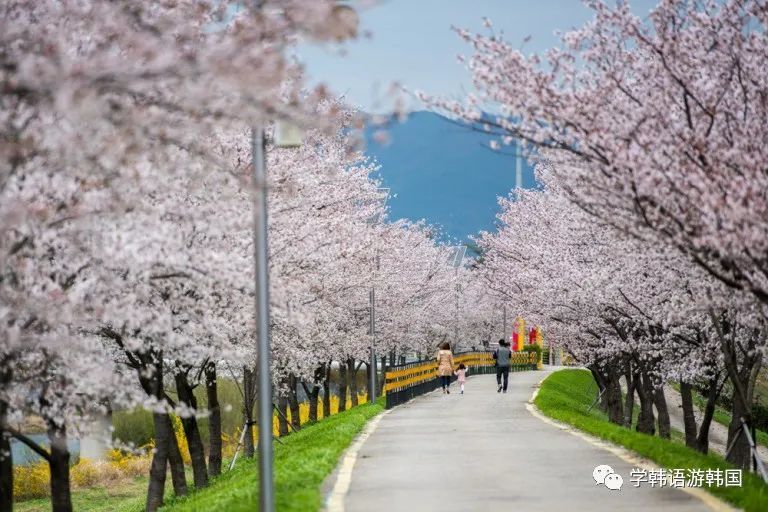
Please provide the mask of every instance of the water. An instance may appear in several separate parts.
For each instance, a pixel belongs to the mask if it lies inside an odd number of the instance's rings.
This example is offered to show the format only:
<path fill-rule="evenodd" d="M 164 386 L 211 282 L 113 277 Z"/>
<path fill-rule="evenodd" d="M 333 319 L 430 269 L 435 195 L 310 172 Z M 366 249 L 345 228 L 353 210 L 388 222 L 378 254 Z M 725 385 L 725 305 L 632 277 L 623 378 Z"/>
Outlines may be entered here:
<path fill-rule="evenodd" d="M 11 440 L 11 449 L 14 465 L 25 465 L 39 462 L 45 460 L 23 443 L 13 438 Z M 80 441 L 76 439 L 68 440 L 68 447 L 70 452 L 71 460 L 75 460 L 79 457 L 80 449 Z M 46 434 L 27 434 L 27 437 L 39 444 L 46 450 L 49 448 L 48 438 Z"/>

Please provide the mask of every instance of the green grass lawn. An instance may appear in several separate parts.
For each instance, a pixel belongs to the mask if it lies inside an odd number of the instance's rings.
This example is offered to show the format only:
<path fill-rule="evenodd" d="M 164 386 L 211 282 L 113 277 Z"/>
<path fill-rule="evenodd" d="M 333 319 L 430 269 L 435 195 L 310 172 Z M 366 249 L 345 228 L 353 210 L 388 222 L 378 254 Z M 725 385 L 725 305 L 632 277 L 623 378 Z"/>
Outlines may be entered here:
<path fill-rule="evenodd" d="M 318 510 L 322 502 L 320 487 L 324 479 L 333 469 L 342 453 L 369 420 L 383 410 L 384 400 L 372 405 L 365 404 L 325 419 L 313 425 L 304 426 L 300 432 L 280 439 L 284 444 L 275 443 L 275 488 L 277 509 L 281 511 L 305 511 Z M 228 511 L 252 511 L 257 509 L 257 472 L 256 461 L 241 458 L 232 472 L 226 471 L 229 463 L 224 464 L 224 474 L 214 480 L 208 487 L 183 498 L 173 499 L 170 475 L 166 481 L 166 496 L 168 497 L 164 511 Z M 96 487 L 88 489 L 72 489 L 73 510 L 88 512 L 141 512 L 145 505 L 148 477 L 139 477 L 132 481 L 111 487 Z M 52 506 L 49 497 L 18 502 L 14 504 L 14 512 L 49 512 Z M 188 483 L 191 489 L 191 470 L 188 469 Z"/>
<path fill-rule="evenodd" d="M 679 435 L 673 436 L 673 440 L 667 440 L 642 434 L 608 422 L 605 414 L 596 407 L 588 412 L 586 411 L 594 399 L 596 386 L 590 372 L 578 369 L 556 371 L 544 381 L 535 400 L 535 405 L 546 415 L 563 423 L 567 423 L 595 436 L 625 447 L 649 459 L 666 468 L 733 468 L 723 458 L 715 454 L 705 455 L 688 448 L 682 443 Z M 713 494 L 749 512 L 768 511 L 768 486 L 754 475 L 745 471 L 743 477 L 743 487 L 715 487 L 707 489 Z"/>
<path fill-rule="evenodd" d="M 138 512 L 144 509 L 147 487 L 147 477 L 140 477 L 128 483 L 109 488 L 105 487 L 97 487 L 89 489 L 77 489 L 72 492 L 73 509 L 77 511 L 100 512 Z M 21 501 L 14 504 L 14 512 L 49 512 L 51 508 L 50 498 L 44 498 Z M 167 490 L 168 494 L 173 491 L 169 483 Z"/>
<path fill-rule="evenodd" d="M 319 510 L 322 504 L 320 488 L 323 481 L 336 465 L 342 453 L 371 418 L 383 410 L 383 400 L 375 404 L 366 404 L 328 418 L 314 425 L 305 427 L 299 432 L 281 439 L 284 444 L 275 444 L 275 486 L 276 506 L 279 511 L 308 511 Z M 210 486 L 186 497 L 170 500 L 162 510 L 168 512 L 204 511 L 209 512 L 223 511 L 232 512 L 258 510 L 258 492 L 256 460 L 241 460 L 233 471 L 225 473 L 212 482 Z"/>

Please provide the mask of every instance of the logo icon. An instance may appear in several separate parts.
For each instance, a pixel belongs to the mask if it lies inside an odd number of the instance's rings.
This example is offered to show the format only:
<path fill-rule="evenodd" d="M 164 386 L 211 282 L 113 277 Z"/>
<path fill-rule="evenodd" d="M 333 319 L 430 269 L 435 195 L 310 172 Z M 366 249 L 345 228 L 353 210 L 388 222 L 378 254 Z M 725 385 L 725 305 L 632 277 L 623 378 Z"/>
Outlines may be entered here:
<path fill-rule="evenodd" d="M 621 475 L 613 473 L 606 476 L 604 483 L 607 488 L 613 490 L 620 490 L 623 484 L 623 479 Z"/>
<path fill-rule="evenodd" d="M 593 471 L 593 478 L 597 485 L 604 484 L 608 489 L 615 490 L 620 490 L 623 484 L 623 479 L 620 474 L 615 473 L 612 467 L 607 465 L 597 465 Z"/>
<path fill-rule="evenodd" d="M 614 473 L 613 468 L 607 465 L 598 465 L 593 471 L 593 477 L 597 485 L 604 484 L 605 478 L 607 476 Z"/>

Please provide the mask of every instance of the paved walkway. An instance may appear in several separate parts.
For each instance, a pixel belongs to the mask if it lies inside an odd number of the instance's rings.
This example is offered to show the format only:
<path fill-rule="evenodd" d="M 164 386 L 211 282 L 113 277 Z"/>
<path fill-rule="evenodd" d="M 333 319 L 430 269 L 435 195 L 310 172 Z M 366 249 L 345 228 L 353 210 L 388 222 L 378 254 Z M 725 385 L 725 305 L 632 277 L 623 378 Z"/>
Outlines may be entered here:
<path fill-rule="evenodd" d="M 634 487 L 629 480 L 632 465 L 610 452 L 534 416 L 524 407 L 538 382 L 545 376 L 546 372 L 522 372 L 510 374 L 510 391 L 506 394 L 496 394 L 494 376 L 477 376 L 467 379 L 466 394 L 460 395 L 455 384 L 451 395 L 444 395 L 439 391 L 425 395 L 394 409 L 382 418 L 371 435 L 362 443 L 352 473 L 351 484 L 344 500 L 344 509 L 351 512 L 434 511 L 597 511 L 699 511 L 712 509 L 692 494 L 670 488 Z M 593 469 L 600 464 L 608 464 L 625 479 L 621 491 L 612 491 L 602 485 L 596 485 L 592 476 Z"/>

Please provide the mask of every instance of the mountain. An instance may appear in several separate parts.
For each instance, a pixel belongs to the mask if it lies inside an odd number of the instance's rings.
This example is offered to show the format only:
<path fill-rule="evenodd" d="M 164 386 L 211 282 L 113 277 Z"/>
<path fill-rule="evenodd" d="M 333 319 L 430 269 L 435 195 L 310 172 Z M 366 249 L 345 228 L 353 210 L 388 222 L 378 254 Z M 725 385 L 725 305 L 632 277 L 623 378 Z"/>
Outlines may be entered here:
<path fill-rule="evenodd" d="M 380 177 L 384 186 L 391 189 L 388 205 L 391 219 L 407 218 L 413 220 L 423 219 L 442 228 L 444 239 L 463 243 L 481 230 L 494 230 L 499 209 L 496 197 L 508 195 L 515 185 L 515 146 L 507 146 L 498 151 L 489 149 L 490 137 L 485 133 L 457 123 L 432 112 L 419 111 L 410 114 L 404 122 L 387 127 L 389 142 L 381 145 L 373 140 L 373 129 L 368 130 L 366 152 L 381 164 Z M 532 188 L 536 186 L 532 167 L 523 160 L 523 188 Z"/>

